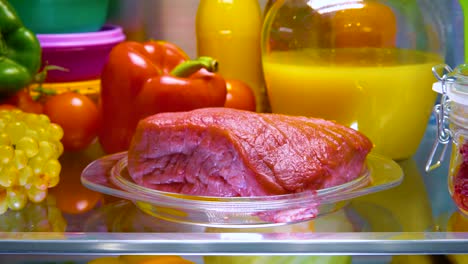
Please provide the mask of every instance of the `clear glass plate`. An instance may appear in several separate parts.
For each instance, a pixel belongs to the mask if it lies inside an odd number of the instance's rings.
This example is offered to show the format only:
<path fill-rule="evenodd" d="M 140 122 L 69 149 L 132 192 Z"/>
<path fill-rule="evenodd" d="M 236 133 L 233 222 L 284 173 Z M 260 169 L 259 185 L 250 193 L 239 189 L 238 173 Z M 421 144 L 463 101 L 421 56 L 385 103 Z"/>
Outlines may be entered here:
<path fill-rule="evenodd" d="M 403 178 L 403 171 L 397 163 L 389 159 L 372 154 L 368 155 L 362 175 L 356 179 L 345 184 L 325 189 L 292 194 L 256 197 L 211 197 L 186 195 L 159 191 L 143 187 L 133 182 L 127 170 L 127 152 L 123 152 L 103 157 L 91 163 L 83 170 L 81 178 L 83 185 L 93 190 L 133 201 L 142 211 L 150 215 L 169 221 L 181 223 L 215 227 L 243 227 L 247 228 L 279 225 L 295 223 L 310 220 L 335 211 L 341 208 L 352 198 L 391 188 L 400 184 Z"/>

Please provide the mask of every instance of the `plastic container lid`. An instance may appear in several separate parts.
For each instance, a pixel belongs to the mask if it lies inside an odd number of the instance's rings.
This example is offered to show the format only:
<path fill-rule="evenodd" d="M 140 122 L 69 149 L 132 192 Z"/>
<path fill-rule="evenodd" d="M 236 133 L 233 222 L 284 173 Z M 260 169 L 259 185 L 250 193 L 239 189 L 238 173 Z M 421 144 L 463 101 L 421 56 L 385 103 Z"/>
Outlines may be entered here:
<path fill-rule="evenodd" d="M 468 105 L 468 64 L 464 64 L 457 66 L 457 68 L 448 74 L 447 78 L 445 81 L 446 91 L 443 90 L 442 80 L 434 83 L 432 89 L 436 92 L 440 94 L 446 94 L 450 100 L 459 104 Z"/>
<path fill-rule="evenodd" d="M 468 105 L 468 90 L 464 89 L 460 89 L 456 88 L 458 86 L 451 82 L 446 82 L 446 94 L 450 99 L 450 100 L 455 102 L 459 104 Z M 444 94 L 442 87 L 442 82 L 436 82 L 435 84 L 434 82 L 432 89 L 436 92 L 440 94 Z"/>
<path fill-rule="evenodd" d="M 95 32 L 62 34 L 36 34 L 42 48 L 62 48 L 73 47 L 94 46 L 111 44 L 120 42 L 125 40 L 125 35 L 121 27 L 114 25 L 104 25 L 100 31 Z"/>

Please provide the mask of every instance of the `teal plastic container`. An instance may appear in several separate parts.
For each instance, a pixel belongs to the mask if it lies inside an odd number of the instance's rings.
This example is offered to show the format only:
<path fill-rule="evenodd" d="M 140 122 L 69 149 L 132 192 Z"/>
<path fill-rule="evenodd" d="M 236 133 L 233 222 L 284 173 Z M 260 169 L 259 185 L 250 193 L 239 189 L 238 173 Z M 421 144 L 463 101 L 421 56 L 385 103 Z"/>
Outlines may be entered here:
<path fill-rule="evenodd" d="M 100 30 L 106 21 L 108 10 L 109 0 L 21 0 L 9 0 L 12 6 L 14 7 L 25 26 L 37 34 L 50 34 L 73 33 L 94 32 Z"/>

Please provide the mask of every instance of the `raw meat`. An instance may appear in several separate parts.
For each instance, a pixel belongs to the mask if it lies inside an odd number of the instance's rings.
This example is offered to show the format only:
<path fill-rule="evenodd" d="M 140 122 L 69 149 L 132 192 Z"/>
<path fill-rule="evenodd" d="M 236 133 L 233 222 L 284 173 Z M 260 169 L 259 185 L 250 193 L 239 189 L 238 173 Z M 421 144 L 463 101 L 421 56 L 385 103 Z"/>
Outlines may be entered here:
<path fill-rule="evenodd" d="M 331 121 L 302 117 L 273 114 L 263 114 L 226 108 L 205 108 L 188 112 L 160 113 L 140 121 L 128 153 L 128 170 L 134 181 L 142 186 L 163 191 L 205 196 L 220 196 L 227 197 L 276 195 L 321 189 L 345 183 L 356 178 L 361 174 L 366 157 L 372 147 L 371 141 L 359 132 Z"/>

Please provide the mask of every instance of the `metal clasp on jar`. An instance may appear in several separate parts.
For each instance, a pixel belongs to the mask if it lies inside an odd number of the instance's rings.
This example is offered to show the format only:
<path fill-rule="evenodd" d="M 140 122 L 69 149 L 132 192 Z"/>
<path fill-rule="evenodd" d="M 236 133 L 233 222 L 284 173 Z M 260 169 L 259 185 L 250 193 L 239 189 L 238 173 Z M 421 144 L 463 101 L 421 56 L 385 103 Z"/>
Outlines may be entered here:
<path fill-rule="evenodd" d="M 447 86 L 452 80 L 448 75 L 453 71 L 450 66 L 445 64 L 441 64 L 433 67 L 432 72 L 439 82 L 441 87 L 441 97 L 440 103 L 435 105 L 433 109 L 434 114 L 436 119 L 436 125 L 437 129 L 436 132 L 437 136 L 435 140 L 428 158 L 425 168 L 426 172 L 429 172 L 441 166 L 450 142 L 452 138 L 451 132 L 448 128 L 447 120 L 450 106 L 449 105 L 450 100 L 447 94 Z M 439 74 L 440 71 L 443 74 Z M 439 149 L 442 147 L 441 151 Z M 436 154 L 438 154 L 436 159 Z"/>

